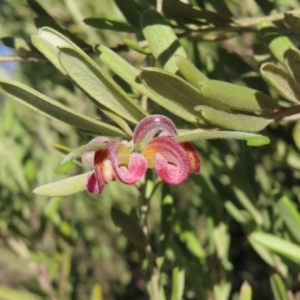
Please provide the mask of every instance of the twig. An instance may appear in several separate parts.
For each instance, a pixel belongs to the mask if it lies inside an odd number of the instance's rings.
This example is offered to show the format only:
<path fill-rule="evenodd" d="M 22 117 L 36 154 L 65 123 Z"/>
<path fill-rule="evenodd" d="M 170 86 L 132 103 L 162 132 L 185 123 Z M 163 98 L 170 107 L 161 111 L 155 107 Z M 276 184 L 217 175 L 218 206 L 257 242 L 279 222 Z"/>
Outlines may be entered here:
<path fill-rule="evenodd" d="M 300 14 L 300 9 L 294 9 L 296 10 L 291 10 L 284 13 L 280 13 L 272 15 L 267 16 L 244 19 L 238 19 L 234 20 L 230 25 L 213 27 L 202 27 L 198 29 L 193 30 L 189 29 L 182 33 L 178 34 L 178 38 L 192 38 L 200 35 L 212 33 L 216 33 L 237 32 L 252 32 L 257 30 L 253 27 L 257 26 L 260 22 L 264 20 L 274 22 L 279 22 L 284 20 L 285 14 Z M 35 56 L 31 55 L 19 56 L 0 56 L 0 62 L 10 62 L 14 61 L 19 62 L 25 61 L 36 62 L 44 61 L 46 57 L 39 55 Z M 115 52 L 124 52 L 129 50 L 128 45 L 120 44 L 115 47 L 109 48 Z M 163 0 L 157 0 L 156 4 L 156 8 L 158 12 L 162 12 Z M 138 46 L 144 47 L 148 46 L 148 41 L 140 41 Z M 90 49 L 82 50 L 89 54 L 93 51 Z M 284 33 L 289 34 L 294 33 L 294 31 L 288 30 Z M 229 38 L 233 36 L 229 36 Z M 215 41 L 215 39 L 212 40 Z"/>
<path fill-rule="evenodd" d="M 44 61 L 47 59 L 43 56 L 34 56 L 30 55 L 23 56 L 11 55 L 9 56 L 0 56 L 0 63 L 3 62 L 23 62 L 21 61 L 36 62 Z"/>
<path fill-rule="evenodd" d="M 246 27 L 254 26 L 258 25 L 261 21 L 265 21 L 276 22 L 283 21 L 285 17 L 285 14 L 300 14 L 300 9 L 294 9 L 296 10 L 291 10 L 284 13 L 280 13 L 272 15 L 261 17 L 250 18 L 239 22 L 238 20 L 234 21 L 241 26 Z"/>
<path fill-rule="evenodd" d="M 163 7 L 163 0 L 156 0 L 156 8 L 157 12 L 162 13 Z"/>
<path fill-rule="evenodd" d="M 225 26 L 207 27 L 202 27 L 198 29 L 193 30 L 189 30 L 178 35 L 178 37 L 193 37 L 199 34 L 217 33 L 234 32 L 251 32 L 256 31 L 256 26 L 262 21 L 279 22 L 284 20 L 286 14 L 300 14 L 300 9 L 294 9 L 296 10 L 291 10 L 284 13 L 280 13 L 272 15 L 260 17 L 251 18 L 243 19 L 236 19 L 230 24 Z M 290 30 L 287 33 L 295 32 Z"/>
<path fill-rule="evenodd" d="M 269 117 L 275 120 L 281 119 L 290 116 L 295 115 L 299 113 L 300 113 L 300 105 L 295 105 L 297 106 L 293 106 L 286 108 L 285 108 L 277 112 L 270 115 Z"/>
<path fill-rule="evenodd" d="M 146 238 L 145 252 L 148 262 L 148 267 L 150 278 L 151 288 L 150 290 L 151 300 L 159 300 L 159 275 L 155 267 L 155 260 L 150 241 L 149 232 L 148 222 L 149 204 L 150 198 L 145 194 L 150 191 L 147 191 L 148 187 L 147 185 L 152 182 L 147 180 L 140 189 L 140 198 L 141 202 L 140 207 L 140 214 L 142 229 Z M 152 191 L 149 193 L 152 194 Z"/>

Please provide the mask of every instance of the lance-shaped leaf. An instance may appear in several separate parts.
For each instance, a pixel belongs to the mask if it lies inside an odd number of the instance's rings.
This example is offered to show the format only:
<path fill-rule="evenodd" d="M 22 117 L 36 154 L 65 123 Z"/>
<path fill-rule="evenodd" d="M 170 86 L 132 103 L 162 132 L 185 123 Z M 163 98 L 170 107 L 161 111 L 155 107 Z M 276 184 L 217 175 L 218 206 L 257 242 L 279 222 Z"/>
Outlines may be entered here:
<path fill-rule="evenodd" d="M 185 276 L 185 272 L 183 268 L 179 268 L 179 266 L 177 266 L 173 268 L 172 275 L 172 289 L 171 300 L 181 300 L 183 296 L 184 292 Z"/>
<path fill-rule="evenodd" d="M 96 104 L 106 107 L 134 124 L 147 115 L 148 114 L 125 93 L 113 80 L 108 74 L 89 57 L 81 51 L 67 47 L 59 48 L 59 60 L 61 64 L 66 71 L 69 77 L 87 94 L 93 99 Z"/>
<path fill-rule="evenodd" d="M 246 280 L 242 285 L 240 291 L 239 300 L 251 300 L 252 298 L 252 289 L 250 285 Z"/>
<path fill-rule="evenodd" d="M 148 89 L 162 99 L 167 105 L 175 110 L 178 110 L 184 113 L 189 113 L 195 115 L 194 107 L 198 105 L 205 105 L 214 107 L 219 109 L 219 105 L 214 102 L 210 101 L 203 96 L 200 91 L 187 82 L 181 78 L 169 72 L 156 68 L 149 67 L 142 69 L 140 76 L 141 80 Z"/>
<path fill-rule="evenodd" d="M 253 112 L 256 111 L 268 111 L 280 108 L 279 104 L 273 99 L 267 95 L 257 90 L 246 87 L 233 84 L 221 81 L 213 80 L 206 80 L 201 83 L 201 90 L 202 94 L 209 102 L 211 107 L 213 103 L 215 103 L 229 106 L 231 108 L 236 110 Z"/>
<path fill-rule="evenodd" d="M 199 19 L 198 18 L 207 20 L 211 23 L 218 24 L 227 24 L 232 22 L 232 20 L 224 15 L 214 12 L 206 10 L 200 10 L 187 3 L 182 2 L 180 1 L 168 0 L 164 0 L 163 3 L 163 10 L 164 12 L 168 12 L 168 15 L 171 15 L 182 19 L 184 16 L 184 20 L 187 18 Z M 155 0 L 146 0 L 147 2 L 152 4 L 152 6 L 156 4 Z"/>
<path fill-rule="evenodd" d="M 50 14 L 36 1 L 34 0 L 27 0 L 27 2 L 30 7 L 37 15 L 42 16 L 49 18 L 52 18 Z"/>
<path fill-rule="evenodd" d="M 54 118 L 71 125 L 80 128 L 88 130 L 106 135 L 115 136 L 126 136 L 123 131 L 115 127 L 88 117 L 82 114 L 78 113 L 71 109 L 59 103 L 40 93 L 35 90 L 24 85 L 13 81 L 5 80 L 0 80 L 0 85 L 3 90 L 8 94 L 26 106 L 30 108 L 36 112 L 39 112 L 46 116 Z"/>
<path fill-rule="evenodd" d="M 175 33 L 170 25 L 166 21 L 157 11 L 153 10 L 147 10 L 142 14 L 141 21 L 142 26 L 144 35 L 149 44 L 152 53 L 162 67 L 166 70 L 170 72 L 175 73 L 178 69 L 175 60 L 175 54 L 182 55 L 180 56 L 186 57 L 185 51 L 182 47 Z"/>
<path fill-rule="evenodd" d="M 58 59 L 57 53 L 59 47 L 68 46 L 79 49 L 73 42 L 57 31 L 51 28 L 44 27 L 38 30 L 38 35 L 34 35 L 31 37 L 33 45 L 41 52 L 45 55 L 47 59 L 53 63 L 53 65 L 65 75 L 67 74 L 61 65 Z"/>
<path fill-rule="evenodd" d="M 262 135 L 251 133 L 242 132 L 234 131 L 215 131 L 201 130 L 195 129 L 197 130 L 190 131 L 175 137 L 173 139 L 180 143 L 184 142 L 188 142 L 197 141 L 205 139 L 237 139 L 244 140 L 246 141 L 248 146 L 262 146 L 268 144 L 270 141 L 268 137 Z"/>
<path fill-rule="evenodd" d="M 300 16 L 296 14 L 290 13 L 285 13 L 285 15 L 284 22 L 291 27 L 299 32 L 300 32 Z"/>
<path fill-rule="evenodd" d="M 91 46 L 89 45 L 79 38 L 74 34 L 66 29 L 61 27 L 53 18 L 49 18 L 44 16 L 39 16 L 35 18 L 34 17 L 34 21 L 35 25 L 38 29 L 48 27 L 46 28 L 51 29 L 57 32 L 58 32 L 77 45 L 81 48 L 86 49 L 91 49 Z"/>
<path fill-rule="evenodd" d="M 132 0 L 125 0 L 127 1 L 121 0 L 116 0 L 114 1 L 130 25 L 131 24 L 133 27 L 140 28 L 140 13 L 137 7 L 137 3 L 136 3 Z"/>
<path fill-rule="evenodd" d="M 133 133 L 127 122 L 120 116 L 114 112 L 108 109 L 104 108 L 102 108 L 102 112 L 109 118 L 113 121 L 130 137 L 134 136 L 133 135 Z"/>
<path fill-rule="evenodd" d="M 284 283 L 281 277 L 277 274 L 273 274 L 270 278 L 271 287 L 273 292 L 274 298 L 276 300 L 289 300 L 290 298 L 288 295 L 288 293 Z"/>
<path fill-rule="evenodd" d="M 64 196 L 76 193 L 82 191 L 86 189 L 86 181 L 87 177 L 93 172 L 89 172 L 75 176 L 67 178 L 51 183 L 46 184 L 39 187 L 38 187 L 32 191 L 38 195 L 50 197 Z"/>
<path fill-rule="evenodd" d="M 68 162 L 63 165 L 60 165 L 55 168 L 55 173 L 58 174 L 64 174 L 74 170 L 76 168 L 76 164 L 73 162 Z"/>
<path fill-rule="evenodd" d="M 289 49 L 285 51 L 284 56 L 285 61 L 285 65 L 291 75 L 298 84 L 300 84 L 300 52 L 298 49 L 294 48 L 289 48 Z"/>
<path fill-rule="evenodd" d="M 138 52 L 139 53 L 146 55 L 150 55 L 151 53 L 151 51 L 149 47 L 147 46 L 144 48 L 142 47 L 137 43 L 131 40 L 127 39 L 123 39 L 124 44 L 128 46 L 131 49 Z"/>
<path fill-rule="evenodd" d="M 298 120 L 295 124 L 295 125 L 292 132 L 293 139 L 295 144 L 299 151 L 300 149 L 300 121 Z"/>
<path fill-rule="evenodd" d="M 168 110 L 174 114 L 190 122 L 195 123 L 198 121 L 194 114 L 189 113 L 186 109 L 175 106 L 177 105 L 170 106 L 168 101 L 166 101 L 158 95 L 145 87 L 141 81 L 139 77 L 139 71 L 126 61 L 120 56 L 108 48 L 103 45 L 96 45 L 94 49 L 95 52 L 103 62 L 109 66 L 113 71 L 116 74 L 139 91 L 153 100 L 154 102 Z"/>
<path fill-rule="evenodd" d="M 279 214 L 282 218 L 284 221 L 287 227 L 295 239 L 300 243 L 300 215 L 298 211 L 292 201 L 290 200 L 285 196 L 284 196 L 279 199 L 279 200 L 276 205 L 278 209 Z"/>
<path fill-rule="evenodd" d="M 101 18 L 88 18 L 83 20 L 85 24 L 86 24 L 92 27 L 104 30 L 110 30 L 120 32 L 137 33 L 141 33 L 141 29 L 132 26 L 124 22 L 117 21 Z"/>
<path fill-rule="evenodd" d="M 6 46 L 15 49 L 18 53 L 22 54 L 27 53 L 32 51 L 32 45 L 28 43 L 28 42 L 21 38 L 13 37 L 4 37 L 0 39 L 1 43 L 2 43 Z"/>
<path fill-rule="evenodd" d="M 177 222 L 175 226 L 174 225 L 174 230 L 178 238 L 178 239 L 188 251 L 189 252 L 201 262 L 203 262 L 205 258 L 206 254 L 198 238 L 195 233 L 186 222 L 184 223 L 179 220 L 177 220 Z"/>
<path fill-rule="evenodd" d="M 253 232 L 250 236 L 253 241 L 257 243 L 280 256 L 288 259 L 300 265 L 300 246 L 287 240 L 283 239 L 271 234 L 255 231 L 257 232 Z"/>
<path fill-rule="evenodd" d="M 186 80 L 191 84 L 198 89 L 200 88 L 200 83 L 208 79 L 201 71 L 197 69 L 193 63 L 192 63 L 186 58 L 179 55 L 175 55 L 175 61 L 179 70 Z"/>
<path fill-rule="evenodd" d="M 270 124 L 274 120 L 254 116 L 250 116 L 242 114 L 237 114 L 229 113 L 217 110 L 207 106 L 196 106 L 194 110 L 200 112 L 201 116 L 212 124 L 220 127 L 234 130 L 241 131 L 255 132 L 260 131 Z"/>
<path fill-rule="evenodd" d="M 272 63 L 266 63 L 261 66 L 260 71 L 261 75 L 265 81 L 269 84 L 284 98 L 290 101 L 295 103 L 299 103 L 300 99 L 300 85 L 297 84 L 289 73 L 282 68 L 277 66 Z"/>
<path fill-rule="evenodd" d="M 136 222 L 131 218 L 119 209 L 115 207 L 112 207 L 111 212 L 111 216 L 115 226 L 121 229 L 121 233 L 129 240 L 136 245 L 140 247 L 145 247 L 146 245 L 146 238 L 142 230 L 137 222 Z"/>
<path fill-rule="evenodd" d="M 289 38 L 281 33 L 271 22 L 267 21 L 263 21 L 260 23 L 260 27 L 259 32 L 261 37 L 263 41 L 269 48 L 271 52 L 275 57 L 278 61 L 284 64 L 284 59 L 283 57 L 286 50 L 291 47 L 295 47 L 294 45 Z"/>

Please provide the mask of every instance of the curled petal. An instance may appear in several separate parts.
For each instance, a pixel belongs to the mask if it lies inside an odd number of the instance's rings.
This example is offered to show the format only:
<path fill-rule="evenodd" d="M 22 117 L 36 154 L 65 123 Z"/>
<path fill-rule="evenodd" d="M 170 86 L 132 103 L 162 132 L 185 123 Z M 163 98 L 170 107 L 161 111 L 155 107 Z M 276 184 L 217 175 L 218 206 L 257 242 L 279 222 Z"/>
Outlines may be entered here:
<path fill-rule="evenodd" d="M 190 172 L 199 173 L 200 171 L 201 166 L 201 162 L 200 157 L 198 153 L 192 144 L 188 142 L 186 142 L 179 144 L 182 146 L 186 153 L 189 159 L 190 167 Z"/>
<path fill-rule="evenodd" d="M 96 177 L 98 181 L 100 186 L 105 184 L 115 179 L 115 173 L 108 155 L 108 151 L 106 148 L 105 150 L 101 150 L 97 151 L 96 152 L 94 156 L 94 166 Z"/>
<path fill-rule="evenodd" d="M 172 137 L 177 135 L 177 131 L 174 123 L 168 118 L 164 116 L 160 115 L 151 115 L 141 120 L 134 130 L 134 136 L 133 138 L 136 151 L 143 151 L 149 141 L 158 136 L 170 136 Z"/>
<path fill-rule="evenodd" d="M 89 174 L 86 181 L 86 187 L 87 191 L 93 194 L 99 194 L 102 190 L 104 186 L 104 183 L 100 184 L 99 183 L 96 176 L 95 172 Z"/>
<path fill-rule="evenodd" d="M 83 164 L 91 168 L 94 168 L 94 159 L 95 151 L 88 151 L 83 154 L 82 159 Z M 105 137 L 97 137 L 93 139 L 87 144 L 96 143 L 102 143 L 107 141 L 109 139 Z"/>
<path fill-rule="evenodd" d="M 171 184 L 179 184 L 186 180 L 190 172 L 190 164 L 188 156 L 186 152 L 182 146 L 171 138 L 169 137 L 158 137 L 150 141 L 146 147 L 143 153 L 148 162 L 149 167 L 155 167 L 157 173 L 166 183 Z"/>
<path fill-rule="evenodd" d="M 122 182 L 126 184 L 133 184 L 137 182 L 145 173 L 147 169 L 147 162 L 145 158 L 141 155 L 137 153 L 131 154 L 129 148 L 123 144 L 113 140 L 109 140 L 107 143 L 107 148 L 110 161 L 117 178 Z"/>

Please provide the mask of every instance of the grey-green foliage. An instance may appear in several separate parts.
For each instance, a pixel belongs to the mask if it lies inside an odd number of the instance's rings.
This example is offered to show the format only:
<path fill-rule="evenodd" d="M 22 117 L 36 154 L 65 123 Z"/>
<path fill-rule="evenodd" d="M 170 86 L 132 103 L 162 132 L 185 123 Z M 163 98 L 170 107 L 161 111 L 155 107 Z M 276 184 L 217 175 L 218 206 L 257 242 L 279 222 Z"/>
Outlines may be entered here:
<path fill-rule="evenodd" d="M 235 28 L 271 11 L 281 12 L 290 9 L 299 9 L 297 2 L 282 3 L 262 1 L 255 3 L 233 3 L 229 1 L 195 1 L 188 3 L 172 0 L 163 0 L 163 16 L 154 10 L 155 1 L 98 1 L 56 1 L 52 4 L 30 0 L 31 11 L 15 1 L 4 2 L 2 9 L 6 27 L 3 42 L 15 48 L 17 54 L 36 57 L 39 62 L 19 64 L 24 75 L 14 73 L 0 82 L 8 95 L 1 96 L 0 111 L 0 235 L 3 245 L 0 250 L 1 272 L 6 286 L 0 286 L 0 298 L 37 299 L 43 298 L 74 299 L 110 299 L 139 299 L 136 282 L 151 289 L 151 276 L 143 249 L 146 243 L 137 201 L 143 194 L 142 184 L 135 187 L 115 182 L 108 184 L 100 197 L 81 193 L 62 198 L 58 197 L 84 190 L 87 171 L 79 161 L 84 150 L 98 150 L 99 145 L 85 146 L 95 133 L 131 139 L 135 123 L 148 114 L 162 113 L 172 118 L 179 129 L 178 142 L 192 141 L 201 155 L 201 172 L 180 186 L 165 187 L 154 181 L 146 198 L 151 204 L 149 216 L 151 246 L 154 254 L 153 262 L 160 280 L 159 294 L 161 299 L 231 299 L 285 299 L 292 293 L 291 288 L 300 271 L 299 244 L 299 174 L 300 166 L 299 145 L 300 127 L 285 123 L 286 118 L 297 118 L 299 95 L 299 36 L 287 37 L 286 32 L 299 32 L 299 17 L 289 13 L 278 26 L 265 21 L 248 41 Z M 260 48 L 269 55 L 259 71 L 254 58 L 243 55 Z M 32 43 L 50 60 L 54 67 L 31 45 L 29 35 L 32 31 L 32 14 L 40 15 L 34 22 L 41 28 L 32 38 Z M 11 101 L 13 97 L 44 114 L 40 115 Z M 233 24 L 229 15 L 241 15 Z M 219 28 L 218 32 L 208 32 L 213 25 Z M 81 24 L 82 19 L 98 29 Z M 131 49 L 128 53 L 118 53 L 127 47 Z M 53 198 L 37 197 L 34 192 Z M 124 17 L 115 9 L 117 5 Z M 236 38 L 220 42 L 231 36 Z M 52 119 L 56 117 L 67 124 Z M 258 148 L 247 147 L 266 145 Z"/>

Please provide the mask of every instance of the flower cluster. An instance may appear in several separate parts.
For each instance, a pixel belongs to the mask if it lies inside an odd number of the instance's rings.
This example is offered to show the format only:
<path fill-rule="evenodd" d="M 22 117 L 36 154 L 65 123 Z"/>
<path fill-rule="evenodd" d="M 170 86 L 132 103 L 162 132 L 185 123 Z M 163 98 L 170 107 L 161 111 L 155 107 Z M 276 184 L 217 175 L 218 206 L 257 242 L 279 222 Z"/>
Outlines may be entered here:
<path fill-rule="evenodd" d="M 125 142 L 121 142 L 103 137 L 98 137 L 90 141 L 90 143 L 104 143 L 105 147 L 99 150 L 85 152 L 82 158 L 84 164 L 95 170 L 88 176 L 86 183 L 86 188 L 90 193 L 99 194 L 107 183 L 112 180 L 119 180 L 126 184 L 134 184 L 143 176 L 148 168 L 154 168 L 163 181 L 169 184 L 179 184 L 186 180 L 191 172 L 199 173 L 201 164 L 199 155 L 191 143 L 185 142 L 180 144 L 173 139 L 177 135 L 177 131 L 173 122 L 167 117 L 160 115 L 151 115 L 141 120 L 135 129 L 132 143 Z"/>

